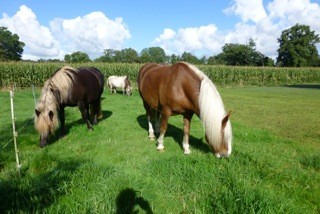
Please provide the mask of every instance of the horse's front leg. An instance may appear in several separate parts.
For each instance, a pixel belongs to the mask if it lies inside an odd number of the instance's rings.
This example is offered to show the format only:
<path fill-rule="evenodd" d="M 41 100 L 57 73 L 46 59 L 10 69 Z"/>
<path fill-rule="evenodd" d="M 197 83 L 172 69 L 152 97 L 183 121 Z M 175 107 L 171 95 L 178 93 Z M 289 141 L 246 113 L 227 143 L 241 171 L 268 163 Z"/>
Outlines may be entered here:
<path fill-rule="evenodd" d="M 184 150 L 184 154 L 190 154 L 191 152 L 189 146 L 190 148 L 189 144 L 189 140 L 190 126 L 191 121 L 193 114 L 194 113 L 189 113 L 191 114 L 187 114 L 183 115 L 184 126 L 183 129 L 184 133 L 182 145 Z"/>
<path fill-rule="evenodd" d="M 79 101 L 78 103 L 78 107 L 81 113 L 83 120 L 86 122 L 87 126 L 88 129 L 91 130 L 93 129 L 89 119 L 90 118 L 89 113 L 89 105 L 84 103 L 83 101 Z"/>
<path fill-rule="evenodd" d="M 157 140 L 158 144 L 157 146 L 157 150 L 162 151 L 164 150 L 164 146 L 163 144 L 164 140 L 164 136 L 166 132 L 167 128 L 168 121 L 170 114 L 171 116 L 171 111 L 168 109 L 163 108 L 161 112 L 161 121 L 160 130 L 160 134 Z"/>
<path fill-rule="evenodd" d="M 65 112 L 64 107 L 60 107 L 60 109 L 58 113 L 59 114 L 60 126 L 60 137 L 64 137 L 66 133 L 65 132 Z"/>

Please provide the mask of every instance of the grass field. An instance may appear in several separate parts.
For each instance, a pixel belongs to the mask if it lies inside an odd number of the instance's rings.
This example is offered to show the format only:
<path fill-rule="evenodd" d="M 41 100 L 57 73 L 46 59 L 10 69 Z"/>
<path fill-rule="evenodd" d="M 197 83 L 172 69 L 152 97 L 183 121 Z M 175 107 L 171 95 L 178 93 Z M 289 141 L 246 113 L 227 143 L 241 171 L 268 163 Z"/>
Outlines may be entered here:
<path fill-rule="evenodd" d="M 31 89 L 15 90 L 15 101 L 16 126 L 19 131 L 18 138 L 21 165 L 21 178 L 17 176 L 12 138 L 9 92 L 0 92 L 0 213 L 7 213 L 140 213 L 320 213 L 320 85 L 302 85 L 293 87 L 255 87 L 219 88 L 227 110 L 234 111 L 231 118 L 234 136 L 232 156 L 228 159 L 216 159 L 205 143 L 204 134 L 200 120 L 194 116 L 192 121 L 190 141 L 192 154 L 185 156 L 181 147 L 182 136 L 182 116 L 171 117 L 164 143 L 166 148 L 165 152 L 157 152 L 155 142 L 148 141 L 147 132 L 147 122 L 138 92 L 134 91 L 133 96 L 111 95 L 105 90 L 103 104 L 104 117 L 92 132 L 87 131 L 86 126 L 80 119 L 80 112 L 75 108 L 67 108 L 66 119 L 68 134 L 63 139 L 51 138 L 51 144 L 42 150 L 38 146 L 39 137 L 33 127 L 34 100 Z"/>

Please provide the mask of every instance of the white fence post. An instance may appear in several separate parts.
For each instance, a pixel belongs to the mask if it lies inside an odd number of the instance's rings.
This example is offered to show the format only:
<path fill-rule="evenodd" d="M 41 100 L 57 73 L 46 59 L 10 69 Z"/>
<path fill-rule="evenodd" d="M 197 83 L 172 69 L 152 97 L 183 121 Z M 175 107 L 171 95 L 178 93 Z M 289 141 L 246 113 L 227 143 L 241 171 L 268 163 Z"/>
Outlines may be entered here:
<path fill-rule="evenodd" d="M 15 121 L 14 110 L 13 99 L 14 95 L 13 91 L 10 91 L 11 107 L 12 124 L 13 132 L 14 145 L 15 149 L 15 153 L 17 168 L 19 176 L 20 176 L 20 170 L 21 166 L 19 162 L 19 156 L 18 152 L 19 153 L 17 145 L 17 138 L 16 140 L 18 133 L 16 132 L 15 125 Z"/>

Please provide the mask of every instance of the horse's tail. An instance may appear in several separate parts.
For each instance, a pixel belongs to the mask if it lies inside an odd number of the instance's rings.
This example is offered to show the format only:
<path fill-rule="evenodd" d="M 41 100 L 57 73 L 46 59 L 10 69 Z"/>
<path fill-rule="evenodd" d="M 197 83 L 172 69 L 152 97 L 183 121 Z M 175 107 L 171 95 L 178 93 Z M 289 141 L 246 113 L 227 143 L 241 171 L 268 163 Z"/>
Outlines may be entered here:
<path fill-rule="evenodd" d="M 231 146 L 232 134 L 231 125 L 229 119 L 230 113 L 226 114 L 223 102 L 220 95 L 212 81 L 201 71 L 193 65 L 188 66 L 202 79 L 200 88 L 199 99 L 199 104 L 200 118 L 203 122 L 206 134 L 207 140 L 209 144 L 212 149 L 217 152 L 223 150 L 220 148 L 225 148 L 226 151 L 222 152 L 228 157 L 231 153 Z M 219 153 L 215 155 L 220 155 Z"/>

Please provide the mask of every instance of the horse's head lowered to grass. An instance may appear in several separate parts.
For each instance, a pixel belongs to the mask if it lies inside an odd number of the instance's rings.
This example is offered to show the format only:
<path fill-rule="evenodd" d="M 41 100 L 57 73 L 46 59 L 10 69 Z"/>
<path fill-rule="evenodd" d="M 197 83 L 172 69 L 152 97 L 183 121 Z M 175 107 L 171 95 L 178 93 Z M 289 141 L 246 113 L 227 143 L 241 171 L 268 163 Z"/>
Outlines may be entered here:
<path fill-rule="evenodd" d="M 95 68 L 82 68 L 76 69 L 71 67 L 65 66 L 54 73 L 51 78 L 46 81 L 42 90 L 41 95 L 36 105 L 35 112 L 35 129 L 40 133 L 40 147 L 46 146 L 49 135 L 54 133 L 59 125 L 59 121 L 61 127 L 60 136 L 65 136 L 65 121 L 64 108 L 67 106 L 77 106 L 81 113 L 83 119 L 87 124 L 88 129 L 92 129 L 92 126 L 90 122 L 90 114 L 93 114 L 93 123 L 97 123 L 100 116 L 102 115 L 101 110 L 101 97 L 104 87 L 104 78 L 101 72 Z M 89 114 L 89 106 L 91 111 Z"/>

